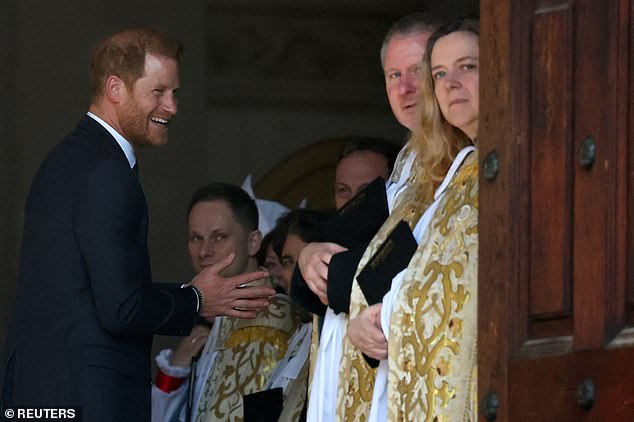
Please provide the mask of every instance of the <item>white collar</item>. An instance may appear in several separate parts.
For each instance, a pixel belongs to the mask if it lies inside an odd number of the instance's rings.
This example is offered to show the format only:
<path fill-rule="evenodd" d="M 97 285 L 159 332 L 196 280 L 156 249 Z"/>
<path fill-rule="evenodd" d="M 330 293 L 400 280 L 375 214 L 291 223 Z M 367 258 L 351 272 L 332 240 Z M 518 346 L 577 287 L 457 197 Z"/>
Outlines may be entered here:
<path fill-rule="evenodd" d="M 131 168 L 135 166 L 136 162 L 136 158 L 133 146 L 126 139 L 107 123 L 90 111 L 86 113 L 89 116 L 100 124 L 112 135 L 123 151 L 128 161 Z"/>
<path fill-rule="evenodd" d="M 434 195 L 434 200 L 437 200 L 445 190 L 464 161 L 469 154 L 476 149 L 474 145 L 469 145 L 460 150 L 450 167 L 443 181 L 436 191 Z"/>

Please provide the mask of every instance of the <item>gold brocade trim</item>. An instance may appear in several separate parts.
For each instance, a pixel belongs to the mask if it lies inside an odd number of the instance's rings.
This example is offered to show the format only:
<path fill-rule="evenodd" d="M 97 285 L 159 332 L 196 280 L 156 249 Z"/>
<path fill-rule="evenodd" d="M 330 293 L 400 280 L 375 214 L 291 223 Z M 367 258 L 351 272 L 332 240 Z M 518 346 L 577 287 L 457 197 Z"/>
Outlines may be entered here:
<path fill-rule="evenodd" d="M 288 392 L 284 402 L 283 410 L 278 419 L 278 422 L 295 422 L 299 421 L 306 401 L 307 395 L 308 383 L 307 383 L 309 368 L 309 362 L 306 360 L 296 380 L 294 380 L 288 388 Z"/>
<path fill-rule="evenodd" d="M 342 360 L 339 373 L 337 397 L 337 414 L 338 420 L 351 421 L 362 421 L 368 418 L 373 393 L 376 370 L 368 366 L 361 352 L 351 344 L 346 335 L 343 340 L 342 349 Z M 420 172 L 419 164 L 415 162 L 412 167 L 407 186 L 397 201 L 397 205 L 373 239 L 361 258 L 353 283 L 351 292 L 349 317 L 354 318 L 364 309 L 368 306 L 367 302 L 357 282 L 356 278 L 396 225 L 401 220 L 406 221 L 412 230 L 433 199 L 422 194 L 417 183 Z"/>
<path fill-rule="evenodd" d="M 204 381 L 203 392 L 197 407 L 198 414 L 195 421 L 241 421 L 243 417 L 242 396 L 262 390 L 269 381 L 274 370 L 288 348 L 289 339 L 305 318 L 305 314 L 292 304 L 286 295 L 275 295 L 267 308 L 259 311 L 254 320 L 223 317 L 216 320 L 220 325 L 218 335 L 210 345 L 217 354 L 210 370 L 208 378 Z"/>
<path fill-rule="evenodd" d="M 477 154 L 472 154 L 452 180 L 432 219 L 430 227 L 411 261 L 395 300 L 391 319 L 388 352 L 388 421 L 475 421 L 477 409 L 476 387 L 477 291 L 478 209 Z"/>
<path fill-rule="evenodd" d="M 468 162 L 456 176 L 452 185 L 461 187 L 465 190 L 464 194 L 457 196 L 448 196 L 446 204 L 442 214 L 443 216 L 438 223 L 439 230 L 444 236 L 449 230 L 449 219 L 455 216 L 459 222 L 469 211 L 469 206 L 473 207 L 477 209 L 478 203 L 478 195 L 473 193 L 474 188 L 477 192 L 477 187 L 473 182 L 473 178 L 477 177 L 478 171 L 477 162 Z M 473 230 L 477 230 L 477 225 L 473 227 L 467 227 L 468 232 L 465 234 L 473 234 Z"/>
<path fill-rule="evenodd" d="M 279 350 L 282 355 L 286 353 L 288 346 L 288 341 L 290 337 L 287 332 L 270 327 L 260 326 L 255 327 L 248 327 L 237 330 L 231 334 L 226 343 L 225 347 L 230 348 L 235 348 L 249 343 L 255 341 L 270 343 L 274 347 Z"/>
<path fill-rule="evenodd" d="M 400 180 L 405 164 L 410 156 L 414 152 L 410 143 L 408 142 L 399 152 L 397 156 L 395 161 L 395 165 L 391 175 L 390 176 L 390 182 L 394 183 Z"/>
<path fill-rule="evenodd" d="M 311 334 L 311 341 L 309 355 L 308 393 L 308 396 L 310 396 L 310 387 L 312 384 L 312 380 L 315 372 L 315 368 L 318 354 L 320 333 L 319 331 L 320 321 L 320 317 L 317 315 L 313 315 L 313 318 Z"/>

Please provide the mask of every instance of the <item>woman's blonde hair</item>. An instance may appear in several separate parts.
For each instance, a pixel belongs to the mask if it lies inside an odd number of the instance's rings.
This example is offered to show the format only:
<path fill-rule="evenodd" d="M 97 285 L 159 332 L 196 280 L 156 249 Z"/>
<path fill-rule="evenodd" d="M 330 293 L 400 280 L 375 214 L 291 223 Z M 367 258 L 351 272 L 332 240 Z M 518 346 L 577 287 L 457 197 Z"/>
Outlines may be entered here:
<path fill-rule="evenodd" d="M 427 43 L 426 50 L 423 60 L 423 68 L 421 86 L 422 97 L 421 102 L 421 125 L 412 135 L 411 143 L 416 150 L 418 159 L 422 165 L 422 173 L 421 182 L 425 193 L 431 196 L 437 186 L 441 183 L 447 172 L 448 168 L 459 150 L 472 142 L 465 133 L 450 124 L 443 116 L 436 98 L 434 88 L 434 83 L 431 72 L 431 53 L 437 40 L 453 32 L 462 31 L 473 33 L 479 37 L 479 25 L 477 20 L 470 18 L 461 18 L 438 28 L 430 37 Z"/>

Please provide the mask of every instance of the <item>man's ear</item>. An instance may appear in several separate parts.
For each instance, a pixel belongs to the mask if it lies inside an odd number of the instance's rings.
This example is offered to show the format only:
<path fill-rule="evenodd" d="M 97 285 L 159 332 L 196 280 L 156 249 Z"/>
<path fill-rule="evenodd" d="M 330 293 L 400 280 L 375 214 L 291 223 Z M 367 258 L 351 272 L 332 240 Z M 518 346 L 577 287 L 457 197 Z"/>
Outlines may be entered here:
<path fill-rule="evenodd" d="M 254 257 L 256 255 L 260 248 L 262 240 L 262 235 L 260 231 L 256 229 L 249 234 L 248 243 L 248 253 L 250 257 Z"/>
<path fill-rule="evenodd" d="M 105 84 L 105 95 L 108 100 L 113 103 L 117 104 L 121 102 L 125 97 L 128 93 L 126 84 L 119 76 L 115 75 L 111 75 L 106 78 Z"/>

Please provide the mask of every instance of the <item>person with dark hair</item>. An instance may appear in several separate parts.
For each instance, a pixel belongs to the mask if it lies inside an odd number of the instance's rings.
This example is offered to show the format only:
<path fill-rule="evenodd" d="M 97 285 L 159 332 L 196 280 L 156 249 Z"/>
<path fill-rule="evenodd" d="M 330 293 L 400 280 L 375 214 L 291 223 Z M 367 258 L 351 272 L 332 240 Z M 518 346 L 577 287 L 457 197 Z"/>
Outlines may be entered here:
<path fill-rule="evenodd" d="M 258 265 L 266 269 L 274 282 L 277 293 L 288 291 L 280 286 L 281 274 L 281 264 L 277 255 L 273 250 L 272 245 L 273 239 L 277 234 L 275 230 L 278 219 L 290 211 L 287 207 L 278 202 L 256 197 L 252 185 L 252 176 L 248 175 L 241 186 L 255 202 L 258 210 L 259 220 L 258 227 L 263 236 L 260 248 L 256 256 Z"/>
<path fill-rule="evenodd" d="M 281 412 L 278 418 L 273 420 L 281 422 L 297 422 L 306 420 L 306 405 L 311 339 L 317 339 L 318 334 L 315 316 L 312 323 L 308 320 L 310 316 L 306 315 L 306 320 L 296 331 L 289 341 L 289 346 L 285 355 L 275 369 L 267 387 L 269 393 L 275 389 L 282 389 L 282 399 Z M 287 289 L 291 289 L 290 281 L 299 252 L 307 243 L 323 240 L 323 225 L 329 214 L 320 211 L 307 209 L 296 209 L 281 217 L 273 231 L 277 234 L 273 238 L 272 247 L 282 263 L 282 275 L 283 285 Z"/>
<path fill-rule="evenodd" d="M 336 168 L 334 189 L 335 193 L 335 206 L 338 210 L 378 177 L 387 180 L 392 171 L 396 157 L 400 148 L 397 144 L 383 138 L 363 137 L 351 138 L 342 148 Z"/>
<path fill-rule="evenodd" d="M 234 260 L 231 256 L 217 262 L 188 283 L 153 283 L 148 248 L 148 209 L 137 173 L 137 152 L 141 147 L 164 145 L 168 139 L 168 127 L 177 110 L 180 46 L 157 30 L 131 29 L 111 35 L 94 47 L 90 57 L 91 104 L 88 112 L 73 131 L 48 154 L 35 175 L 26 203 L 18 286 L 6 340 L 0 408 L 18 407 L 81 408 L 83 421 L 148 421 L 150 417 L 150 351 L 153 334 L 182 335 L 189 333 L 198 315 L 209 318 L 219 315 L 254 318 L 257 310 L 268 305 L 274 289 L 263 286 L 241 288 L 245 283 L 266 277 L 266 271 L 227 277 L 218 274 Z"/>
<path fill-rule="evenodd" d="M 354 414 L 370 421 L 477 420 L 477 378 L 478 156 L 475 146 L 478 133 L 479 99 L 479 25 L 476 19 L 462 18 L 441 27 L 429 38 L 422 75 L 422 130 L 414 134 L 412 141 L 418 152 L 422 173 L 415 183 L 417 192 L 433 192 L 433 197 L 412 231 L 419 245 L 406 267 L 392 279 L 389 290 L 378 304 L 369 304 L 355 285 L 351 297 L 348 337 L 344 342 L 339 384 L 338 414 Z M 367 365 L 360 352 L 381 360 L 376 376 L 365 377 Z M 409 211 L 398 206 L 385 224 Z M 367 393 L 362 397 L 355 393 L 361 389 Z M 355 380 L 363 380 L 361 387 Z"/>
<path fill-rule="evenodd" d="M 282 279 L 284 288 L 288 291 L 298 255 L 301 250 L 307 243 L 323 241 L 323 223 L 327 220 L 328 214 L 321 211 L 308 209 L 296 209 L 281 217 L 275 229 L 280 234 L 273 238 L 273 249 L 280 259 L 282 267 Z"/>
<path fill-rule="evenodd" d="M 267 269 L 272 277 L 281 282 L 281 263 L 279 258 L 273 248 L 274 239 L 278 234 L 274 227 L 267 235 L 263 237 L 260 249 L 257 255 L 258 265 Z"/>
<path fill-rule="evenodd" d="M 160 352 L 156 359 L 160 371 L 152 391 L 152 418 L 154 422 L 184 420 L 203 417 L 207 420 L 231 420 L 243 416 L 242 400 L 244 396 L 262 390 L 270 378 L 273 369 L 284 354 L 290 338 L 302 319 L 302 315 L 292 305 L 286 294 L 278 294 L 271 299 L 270 306 L 259 311 L 255 319 L 249 320 L 221 316 L 199 323 L 174 351 L 167 349 Z M 258 227 L 258 210 L 255 201 L 240 187 L 224 183 L 212 183 L 198 189 L 193 195 L 187 208 L 188 250 L 194 270 L 199 273 L 230 255 L 234 256 L 232 264 L 223 269 L 220 274 L 227 277 L 258 270 L 257 256 L 262 237 Z M 257 281 L 272 286 L 271 278 Z M 190 367 L 193 358 L 196 362 L 193 372 Z"/>
<path fill-rule="evenodd" d="M 239 186 L 223 183 L 212 183 L 198 189 L 192 197 L 187 208 L 188 224 L 190 231 L 188 238 L 188 249 L 195 271 L 200 272 L 218 261 L 219 257 L 223 258 L 231 253 L 235 255 L 232 263 L 221 271 L 221 275 L 230 276 L 257 269 L 257 261 L 250 266 L 248 261 L 255 256 L 260 247 L 262 236 L 258 228 L 259 217 L 255 201 L 243 190 Z M 220 224 L 214 233 L 214 237 L 207 239 L 200 233 L 193 230 L 197 223 L 201 230 L 212 228 L 209 216 L 216 217 L 215 223 L 219 223 L 222 217 L 226 221 L 233 220 L 233 224 L 225 224 L 222 231 Z"/>

